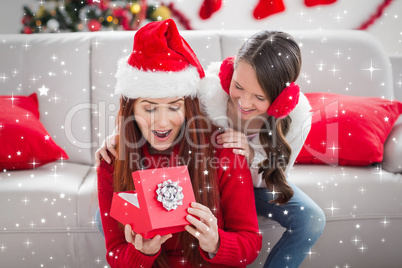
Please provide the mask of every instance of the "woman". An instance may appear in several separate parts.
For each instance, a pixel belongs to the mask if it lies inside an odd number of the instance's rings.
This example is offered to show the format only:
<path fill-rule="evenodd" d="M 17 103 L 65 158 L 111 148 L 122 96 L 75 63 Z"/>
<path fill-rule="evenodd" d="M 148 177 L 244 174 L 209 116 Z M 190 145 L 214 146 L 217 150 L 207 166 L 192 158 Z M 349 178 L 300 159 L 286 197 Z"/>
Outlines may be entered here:
<path fill-rule="evenodd" d="M 234 164 L 243 160 L 242 156 L 233 154 L 230 150 L 212 147 L 218 128 L 214 125 L 207 125 L 211 122 L 202 116 L 196 96 L 199 81 L 204 75 L 201 65 L 192 50 L 181 36 L 172 20 L 147 24 L 135 34 L 133 51 L 128 60 L 120 61 L 117 76 L 116 93 L 122 94 L 119 113 L 117 150 L 119 157 L 109 164 L 105 161 L 101 161 L 98 171 L 98 193 L 100 212 L 107 251 L 107 261 L 113 267 L 205 267 L 244 267 L 255 259 L 261 247 L 261 237 L 258 232 L 258 224 L 255 210 L 251 176 L 247 166 Z M 109 215 L 113 192 L 134 190 L 131 173 L 139 169 L 183 165 L 188 166 L 196 200 L 188 210 L 186 231 L 178 234 L 158 235 L 151 239 L 145 239 L 139 234 L 133 233 L 129 225 L 123 227 Z"/>
<path fill-rule="evenodd" d="M 301 92 L 295 82 L 299 74 L 302 62 L 300 48 L 290 35 L 282 32 L 261 31 L 250 38 L 243 44 L 235 58 L 228 58 L 222 63 L 214 63 L 210 65 L 203 80 L 199 96 L 203 109 L 211 119 L 228 128 L 226 132 L 218 136 L 218 142 L 227 148 L 233 148 L 234 153 L 245 155 L 248 159 L 254 183 L 257 214 L 276 221 L 286 228 L 284 234 L 270 252 L 266 261 L 264 267 L 298 267 L 302 262 L 322 233 L 325 225 L 325 216 L 320 207 L 296 186 L 287 180 L 292 167 L 310 130 L 311 118 L 309 114 L 311 108 L 306 97 Z"/>

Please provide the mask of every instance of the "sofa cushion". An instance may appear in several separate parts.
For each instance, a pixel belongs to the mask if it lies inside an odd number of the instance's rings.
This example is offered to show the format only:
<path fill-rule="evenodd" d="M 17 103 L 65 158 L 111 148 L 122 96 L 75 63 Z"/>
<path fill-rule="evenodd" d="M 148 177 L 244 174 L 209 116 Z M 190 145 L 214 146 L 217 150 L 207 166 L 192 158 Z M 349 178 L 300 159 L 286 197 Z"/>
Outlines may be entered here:
<path fill-rule="evenodd" d="M 0 149 L 0 169 L 6 169 L 10 170 L 17 169 L 30 169 L 60 159 L 68 159 L 67 154 L 55 143 L 42 124 L 39 119 L 38 101 L 36 93 L 27 96 L 0 96 Z"/>
<path fill-rule="evenodd" d="M 395 174 L 384 171 L 379 165 L 361 167 L 351 166 L 308 165 L 307 165 L 295 165 L 290 175 L 289 180 L 296 185 L 322 208 L 326 215 L 327 221 L 346 219 L 382 219 L 386 216 L 401 219 L 402 215 L 402 210 L 399 208 L 402 203 L 402 196 L 400 193 L 402 189 L 401 178 L 402 180 L 402 174 Z"/>
<path fill-rule="evenodd" d="M 25 170 L 0 172 L 0 211 L 8 212 L 1 217 L 0 226 L 2 231 L 13 232 L 23 232 L 27 233 L 38 232 L 46 233 L 57 232 L 74 232 L 77 228 L 77 217 L 78 198 L 79 190 L 83 182 L 91 167 L 87 165 L 74 164 L 69 161 L 61 163 L 49 163 L 33 170 Z M 89 204 L 79 204 L 83 207 L 89 208 Z"/>
<path fill-rule="evenodd" d="M 402 156 L 402 121 L 401 123 L 395 124 L 384 145 L 384 156 L 382 164 L 384 169 L 390 172 L 397 173 L 402 173 L 402 160 L 401 162 Z"/>
<path fill-rule="evenodd" d="M 393 125 L 402 112 L 402 102 L 394 101 L 378 98 L 361 97 L 322 93 L 307 93 L 306 95 L 310 102 L 313 113 L 311 130 L 301 151 L 296 159 L 297 163 L 310 164 L 328 164 L 353 165 L 360 166 L 369 165 L 375 162 L 381 162 L 383 158 L 383 145 L 391 130 Z"/>
<path fill-rule="evenodd" d="M 95 215 L 98 208 L 97 175 L 96 169 L 92 168 L 87 174 L 85 179 L 79 188 L 78 197 L 77 215 L 78 223 L 79 227 L 84 228 L 96 229 L 95 219 Z"/>

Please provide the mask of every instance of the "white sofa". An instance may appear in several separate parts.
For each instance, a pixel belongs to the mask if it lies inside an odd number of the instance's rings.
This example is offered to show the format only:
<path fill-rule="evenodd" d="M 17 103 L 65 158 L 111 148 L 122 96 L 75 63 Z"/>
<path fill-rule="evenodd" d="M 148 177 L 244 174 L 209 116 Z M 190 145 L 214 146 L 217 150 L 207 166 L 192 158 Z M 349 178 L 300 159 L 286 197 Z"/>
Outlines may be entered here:
<path fill-rule="evenodd" d="M 94 218 L 97 207 L 96 186 L 96 172 L 94 168 L 94 152 L 106 135 L 112 132 L 118 107 L 118 96 L 113 95 L 117 59 L 131 52 L 134 32 L 99 32 L 91 33 L 21 35 L 0 35 L 0 95 L 28 95 L 34 92 L 38 94 L 42 122 L 56 143 L 66 151 L 70 159 L 66 161 L 49 163 L 34 170 L 6 171 L 0 172 L 0 267 L 106 267 L 103 238 L 96 228 Z M 324 233 L 308 255 L 301 267 L 402 267 L 402 177 L 400 173 L 389 172 L 376 166 L 359 167 L 320 165 L 295 165 L 290 179 L 309 195 L 325 211 L 327 221 Z M 303 66 L 298 82 L 303 92 L 329 92 L 348 95 L 381 97 L 402 99 L 400 84 L 402 69 L 402 58 L 388 56 L 377 40 L 364 32 L 354 31 L 289 31 L 301 45 L 303 56 Z M 183 35 L 195 51 L 204 67 L 229 55 L 234 55 L 243 41 L 256 31 L 182 31 Z M 261 267 L 269 250 L 275 243 L 283 231 L 281 226 L 260 217 L 260 226 L 264 236 L 262 253 L 250 267 Z M 395 125 L 386 146 L 400 146 L 387 158 L 392 170 L 401 173 L 402 151 L 402 123 Z M 44 84 L 49 90 L 47 95 L 40 95 L 38 90 Z M 375 70 L 370 72 L 370 62 Z"/>

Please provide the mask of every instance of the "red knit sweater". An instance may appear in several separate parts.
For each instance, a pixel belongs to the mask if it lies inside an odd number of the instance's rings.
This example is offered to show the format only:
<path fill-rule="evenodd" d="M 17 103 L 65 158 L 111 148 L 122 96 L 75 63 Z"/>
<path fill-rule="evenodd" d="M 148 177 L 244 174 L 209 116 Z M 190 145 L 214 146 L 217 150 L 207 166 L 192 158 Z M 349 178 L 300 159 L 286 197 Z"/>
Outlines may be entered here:
<path fill-rule="evenodd" d="M 220 198 L 220 212 L 218 216 L 220 243 L 217 254 L 211 259 L 208 254 L 199 248 L 204 259 L 209 262 L 211 267 L 244 267 L 254 261 L 261 249 L 262 239 L 259 233 L 251 175 L 243 156 L 236 155 L 229 149 L 217 149 L 215 157 L 219 160 L 216 168 Z M 99 204 L 107 251 L 106 258 L 111 267 L 151 267 L 161 251 L 153 256 L 147 256 L 136 250 L 132 244 L 126 242 L 123 230 L 119 228 L 118 222 L 109 215 L 113 193 L 113 166 L 103 161 L 98 169 L 98 192 Z M 166 252 L 170 267 L 193 267 L 183 257 L 180 243 L 177 243 L 178 234 L 173 234 L 172 238 L 168 239 L 162 246 L 161 250 Z M 150 158 L 149 163 L 159 163 L 166 164 L 166 161 L 161 161 L 167 155 L 151 155 L 143 149 L 144 156 Z M 177 155 L 178 151 L 176 147 L 170 159 Z M 157 165 L 148 168 L 156 168 Z"/>

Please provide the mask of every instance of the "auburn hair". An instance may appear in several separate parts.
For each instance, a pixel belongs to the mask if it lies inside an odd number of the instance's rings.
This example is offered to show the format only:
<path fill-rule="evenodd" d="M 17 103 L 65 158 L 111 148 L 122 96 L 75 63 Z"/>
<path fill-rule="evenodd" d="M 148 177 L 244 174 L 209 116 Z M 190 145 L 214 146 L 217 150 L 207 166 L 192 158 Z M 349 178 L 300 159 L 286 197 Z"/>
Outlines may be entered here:
<path fill-rule="evenodd" d="M 271 31 L 261 31 L 248 39 L 241 47 L 236 58 L 235 67 L 240 60 L 250 64 L 256 72 L 258 82 L 271 104 L 275 100 L 286 86 L 287 83 L 295 82 L 299 75 L 301 67 L 302 61 L 300 48 L 291 35 L 283 32 Z M 268 187 L 273 188 L 278 195 L 276 199 L 272 201 L 281 204 L 287 203 L 293 195 L 293 191 L 289 184 L 287 183 L 285 173 L 292 151 L 285 137 L 289 130 L 292 119 L 288 116 L 282 119 L 276 119 L 273 117 L 269 117 L 260 130 L 259 136 L 261 144 L 264 148 L 267 158 L 259 164 L 259 172 Z M 267 133 L 275 133 L 271 136 Z"/>
<path fill-rule="evenodd" d="M 185 159 L 186 163 L 170 163 L 170 166 L 175 165 L 187 165 L 193 188 L 196 201 L 210 208 L 216 217 L 219 211 L 219 192 L 217 182 L 217 173 L 208 162 L 214 157 L 214 150 L 211 137 L 215 137 L 218 132 L 218 127 L 211 122 L 208 118 L 201 113 L 199 106 L 199 102 L 197 98 L 193 99 L 186 97 L 184 99 L 185 121 L 177 140 L 179 148 L 179 159 Z M 134 111 L 134 107 L 135 99 L 121 97 L 117 123 L 120 135 L 117 147 L 119 158 L 114 160 L 114 191 L 117 192 L 135 190 L 132 178 L 131 173 L 137 170 L 141 169 L 137 161 L 129 161 L 133 154 L 142 158 L 142 146 L 146 142 L 135 120 Z M 194 247 L 198 247 L 198 240 L 186 231 L 179 234 L 179 238 L 184 254 L 184 258 L 188 261 L 195 267 L 201 264 L 205 267 L 210 266 L 203 258 L 198 250 L 194 250 Z M 158 267 L 169 268 L 166 255 L 162 246 L 162 251 L 156 260 L 154 267 Z M 208 170 L 208 176 L 204 176 L 204 170 Z M 203 157 L 201 162 L 199 157 Z"/>

